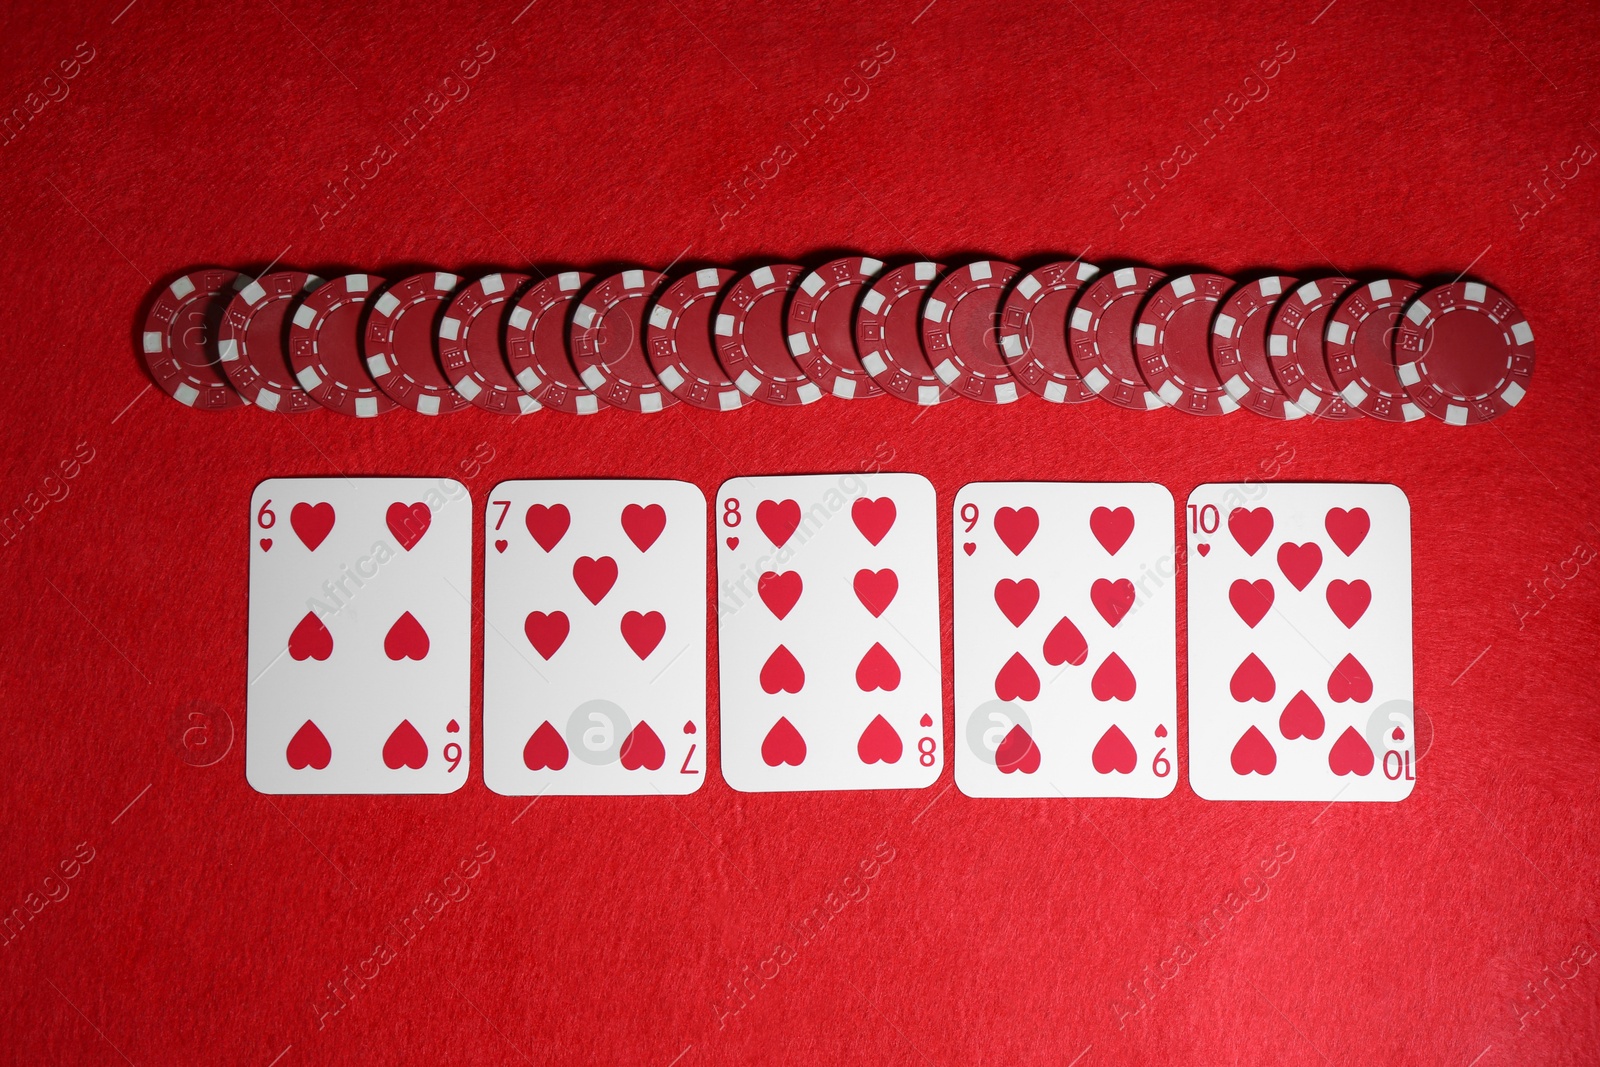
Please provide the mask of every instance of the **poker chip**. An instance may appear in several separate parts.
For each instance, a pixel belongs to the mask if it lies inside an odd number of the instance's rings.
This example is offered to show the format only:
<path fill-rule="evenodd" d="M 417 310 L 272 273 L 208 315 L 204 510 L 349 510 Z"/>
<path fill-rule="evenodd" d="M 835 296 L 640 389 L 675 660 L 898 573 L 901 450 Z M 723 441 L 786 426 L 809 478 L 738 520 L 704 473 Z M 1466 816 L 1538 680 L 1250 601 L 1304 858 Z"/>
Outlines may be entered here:
<path fill-rule="evenodd" d="M 938 378 L 960 395 L 985 403 L 1002 404 L 1014 402 L 1019 395 L 1016 380 L 1000 348 L 996 321 L 1005 288 L 1020 270 L 1012 263 L 981 259 L 958 267 L 939 280 L 924 305 L 921 327 L 923 349 Z"/>
<path fill-rule="evenodd" d="M 147 368 L 162 391 L 185 406 L 210 411 L 229 409 L 250 403 L 233 388 L 217 363 L 214 344 L 222 319 L 234 295 L 252 280 L 236 271 L 208 268 L 180 276 L 164 288 L 148 312 L 142 333 L 141 354 Z"/>
<path fill-rule="evenodd" d="M 1240 285 L 1224 300 L 1215 317 L 1210 336 L 1210 347 L 1213 366 L 1228 395 L 1244 408 L 1269 418 L 1291 420 L 1304 417 L 1306 412 L 1291 402 L 1273 378 L 1267 355 L 1267 333 L 1277 304 L 1285 291 L 1297 285 L 1297 280 L 1286 276 L 1267 276 Z"/>
<path fill-rule="evenodd" d="M 580 272 L 562 272 L 534 284 L 517 300 L 506 319 L 505 353 L 509 369 L 519 387 L 541 405 L 567 414 L 586 415 L 600 410 L 601 402 L 580 378 L 567 353 L 567 322 L 581 292 L 594 280 L 594 275 Z"/>
<path fill-rule="evenodd" d="M 714 329 L 718 358 L 727 375 L 741 392 L 761 402 L 779 406 L 794 406 L 812 403 L 822 397 L 821 388 L 804 374 L 789 349 L 786 335 L 785 303 L 806 270 L 794 264 L 764 265 L 736 280 L 718 301 Z"/>
<path fill-rule="evenodd" d="M 435 355 L 436 319 L 461 281 L 456 275 L 443 272 L 427 272 L 406 277 L 392 284 L 372 302 L 364 335 L 364 351 L 368 369 L 378 387 L 400 406 L 425 415 L 450 414 L 471 406 L 465 397 L 455 391 L 444 376 Z"/>
<path fill-rule="evenodd" d="M 364 418 L 381 415 L 397 407 L 375 384 L 361 356 L 361 316 L 373 291 L 386 283 L 384 278 L 367 274 L 352 274 L 334 278 L 307 294 L 291 315 L 289 330 L 289 362 L 299 385 L 318 405 L 348 416 Z"/>
<path fill-rule="evenodd" d="M 507 366 L 502 346 L 501 331 L 507 312 L 518 292 L 533 279 L 527 274 L 504 272 L 489 274 L 470 283 L 457 291 L 439 322 L 437 339 L 440 365 L 457 393 L 479 408 L 500 414 L 525 415 L 541 409 L 538 401 L 518 387 Z"/>
<path fill-rule="evenodd" d="M 1533 331 L 1514 303 L 1498 290 L 1479 282 L 1457 282 L 1435 288 L 1414 300 L 1406 310 L 1394 343 L 1397 375 L 1408 396 L 1427 413 L 1451 425 L 1475 425 L 1495 419 L 1519 404 L 1526 394 L 1535 365 Z"/>
<path fill-rule="evenodd" d="M 957 395 L 934 373 L 921 345 L 920 304 L 944 269 L 942 264 L 919 260 L 896 268 L 878 278 L 863 296 L 855 318 L 855 340 L 863 368 L 884 391 L 900 399 L 927 407 L 953 399 Z"/>
<path fill-rule="evenodd" d="M 711 313 L 718 295 L 736 276 L 735 271 L 704 267 L 671 283 L 654 302 L 649 314 L 646 336 L 648 360 L 659 381 L 679 400 L 704 410 L 721 411 L 738 409 L 748 398 L 735 386 L 718 361 L 711 333 Z"/>
<path fill-rule="evenodd" d="M 581 380 L 603 402 L 632 412 L 655 412 L 678 402 L 675 396 L 663 388 L 652 372 L 643 350 L 646 303 L 666 280 L 665 274 L 641 269 L 630 269 L 602 279 L 587 292 L 574 311 L 568 332 L 568 351 Z"/>
<path fill-rule="evenodd" d="M 843 400 L 881 396 L 882 390 L 862 366 L 856 347 L 852 320 L 861 291 L 884 269 L 882 260 L 864 257 L 846 257 L 829 261 L 805 275 L 791 297 L 786 324 L 789 350 L 802 372 L 822 390 Z"/>
<path fill-rule="evenodd" d="M 1223 387 L 1211 362 L 1209 339 L 1214 316 L 1225 294 L 1234 286 L 1233 280 L 1217 274 L 1197 273 L 1174 277 L 1155 290 L 1141 308 L 1135 329 L 1135 348 L 1141 372 L 1147 384 L 1167 405 L 1193 415 L 1227 415 L 1237 410 L 1239 405 Z"/>
<path fill-rule="evenodd" d="M 1085 384 L 1101 398 L 1129 410 L 1149 410 L 1165 406 L 1163 400 L 1149 388 L 1139 370 L 1133 346 L 1134 315 L 1148 292 L 1167 279 L 1163 273 L 1144 267 L 1127 267 L 1096 277 L 1080 293 L 1069 319 L 1069 346 L 1074 366 Z"/>
<path fill-rule="evenodd" d="M 1009 292 L 1002 307 L 999 328 L 1000 349 L 1015 377 L 1030 391 L 1053 403 L 1080 403 L 1094 398 L 1096 393 L 1084 384 L 1071 360 L 1066 338 L 1068 312 L 1079 289 L 1100 272 L 1097 266 L 1080 260 L 1050 263 L 1021 276 Z"/>
<path fill-rule="evenodd" d="M 509 270 L 466 281 L 445 271 L 416 274 L 391 283 L 373 274 L 348 274 L 329 283 L 302 271 L 276 271 L 254 279 L 226 269 L 196 269 L 154 292 L 139 344 L 145 364 L 162 390 L 186 405 L 214 410 L 251 405 L 294 413 L 319 407 L 366 419 L 400 407 L 431 416 L 473 407 L 517 416 L 544 408 L 589 415 L 605 407 L 651 413 L 680 402 L 712 412 L 741 408 L 752 399 L 778 406 L 808 405 L 825 395 L 854 399 L 889 393 L 914 405 L 936 405 L 960 396 L 984 404 L 1011 404 L 1025 389 L 1052 403 L 1080 403 L 1097 396 L 1131 411 L 1171 406 L 1198 415 L 1225 415 L 1243 406 L 1264 417 L 1417 422 L 1426 414 L 1458 426 L 1490 421 L 1521 402 L 1532 376 L 1533 330 L 1511 301 L 1487 283 L 1460 281 L 1424 292 L 1411 280 L 1390 277 L 1362 285 L 1340 276 L 1305 281 L 1274 274 L 1241 283 L 1205 270 L 1173 276 L 1140 265 L 1108 272 L 1080 260 L 1050 262 L 1026 272 L 1002 260 L 976 260 L 953 269 L 925 259 L 887 269 L 879 259 L 849 255 L 814 268 L 773 263 L 745 273 L 710 265 L 673 278 L 638 267 L 602 276 L 571 270 L 538 281 Z"/>
<path fill-rule="evenodd" d="M 1274 378 L 1291 402 L 1308 414 L 1335 420 L 1347 420 L 1361 417 L 1361 412 L 1347 404 L 1335 388 L 1327 370 L 1325 355 L 1324 327 L 1337 300 L 1356 282 L 1345 277 L 1329 277 L 1305 282 L 1280 302 L 1274 314 L 1268 337 L 1268 359 Z"/>
<path fill-rule="evenodd" d="M 300 413 L 318 406 L 294 379 L 284 338 L 289 303 L 302 294 L 311 292 L 323 283 L 320 277 L 299 271 L 277 271 L 259 277 L 236 291 L 223 317 L 216 337 L 219 365 L 240 396 L 264 410 L 285 413 Z"/>
<path fill-rule="evenodd" d="M 1403 308 L 1421 288 L 1417 283 L 1398 278 L 1378 280 L 1348 291 L 1329 317 L 1324 333 L 1327 370 L 1335 388 L 1346 403 L 1367 416 L 1387 422 L 1411 422 L 1425 417 L 1422 409 L 1408 398 L 1395 371 L 1393 336 Z"/>

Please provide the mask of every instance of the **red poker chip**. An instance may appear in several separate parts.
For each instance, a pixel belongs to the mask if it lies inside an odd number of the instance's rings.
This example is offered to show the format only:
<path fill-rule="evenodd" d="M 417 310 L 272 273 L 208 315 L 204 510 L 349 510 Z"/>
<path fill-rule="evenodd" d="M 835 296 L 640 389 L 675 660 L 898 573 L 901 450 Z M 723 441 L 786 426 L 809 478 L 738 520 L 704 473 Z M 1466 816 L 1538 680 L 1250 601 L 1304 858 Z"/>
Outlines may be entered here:
<path fill-rule="evenodd" d="M 1080 293 L 1069 319 L 1069 346 L 1073 363 L 1084 383 L 1100 397 L 1117 406 L 1132 410 L 1151 410 L 1165 406 L 1163 400 L 1149 388 L 1139 370 L 1133 344 L 1133 329 L 1136 312 L 1148 292 L 1167 279 L 1163 273 L 1144 267 L 1127 267 L 1096 277 Z"/>
<path fill-rule="evenodd" d="M 471 406 L 468 401 L 453 389 L 440 368 L 435 352 L 436 320 L 462 279 L 447 272 L 427 272 L 406 277 L 392 284 L 372 302 L 364 335 L 364 348 L 367 367 L 379 388 L 400 406 L 425 415 L 450 414 Z"/>
<path fill-rule="evenodd" d="M 1232 414 L 1239 404 L 1226 392 L 1211 361 L 1209 340 L 1214 316 L 1226 293 L 1234 287 L 1233 279 L 1208 272 L 1175 276 L 1153 291 L 1141 308 L 1135 329 L 1135 348 L 1144 381 L 1167 405 L 1190 414 L 1206 416 Z"/>
<path fill-rule="evenodd" d="M 957 397 L 934 372 L 923 350 L 920 326 L 921 304 L 945 266 L 925 260 L 903 265 L 881 276 L 863 296 L 855 318 L 855 337 L 863 368 L 886 393 L 912 403 L 930 407 Z"/>
<path fill-rule="evenodd" d="M 772 264 L 758 268 L 735 281 L 718 302 L 715 326 L 717 353 L 724 371 L 742 393 L 761 402 L 778 406 L 794 406 L 812 403 L 823 396 L 821 389 L 803 373 L 789 350 L 785 329 L 785 307 L 790 293 L 795 289 L 806 268 L 792 264 Z"/>
<path fill-rule="evenodd" d="M 926 301 L 921 323 L 923 349 L 938 378 L 962 396 L 985 403 L 1004 404 L 1014 402 L 1019 394 L 1015 378 L 1000 348 L 997 320 L 1004 290 L 1020 270 L 1016 265 L 1001 261 L 981 260 L 961 265 L 941 278 Z"/>
<path fill-rule="evenodd" d="M 646 336 L 648 359 L 659 381 L 678 399 L 697 408 L 715 411 L 733 410 L 743 406 L 747 398 L 734 384 L 718 361 L 711 333 L 711 314 L 718 295 L 736 276 L 735 271 L 706 267 L 677 279 L 662 292 L 650 309 Z"/>
<path fill-rule="evenodd" d="M 1397 375 L 1393 351 L 1393 336 L 1403 308 L 1421 288 L 1417 283 L 1404 279 L 1381 279 L 1347 292 L 1331 315 L 1324 330 L 1325 356 L 1330 379 L 1344 401 L 1366 416 L 1388 422 L 1409 422 L 1424 418 L 1424 411 L 1408 398 Z"/>
<path fill-rule="evenodd" d="M 585 295 L 575 310 L 568 330 L 568 351 L 582 382 L 604 403 L 635 412 L 654 412 L 677 403 L 677 397 L 663 388 L 652 372 L 644 352 L 644 328 L 647 303 L 666 280 L 664 273 L 632 268 L 598 281 Z"/>
<path fill-rule="evenodd" d="M 582 380 L 570 359 L 567 347 L 568 320 L 582 290 L 594 280 L 594 275 L 580 272 L 562 272 L 534 284 L 518 299 L 506 318 L 505 352 L 507 363 L 519 387 L 539 404 L 568 414 L 591 415 L 603 405 Z"/>
<path fill-rule="evenodd" d="M 1000 349 L 1014 376 L 1030 391 L 1053 403 L 1079 403 L 1095 398 L 1095 393 L 1084 384 L 1071 360 L 1066 340 L 1068 312 L 1079 289 L 1100 272 L 1097 266 L 1080 260 L 1051 263 L 1022 275 L 1011 289 L 1000 312 L 999 339 Z"/>
<path fill-rule="evenodd" d="M 218 365 L 214 343 L 223 317 L 235 293 L 250 282 L 249 278 L 231 270 L 211 269 L 191 272 L 174 280 L 162 292 L 149 311 L 142 334 L 141 354 L 148 370 L 165 393 L 186 406 L 202 410 L 224 410 L 250 403 L 236 392 Z"/>
<path fill-rule="evenodd" d="M 282 413 L 300 413 L 318 407 L 295 379 L 285 343 L 287 313 L 292 300 L 321 286 L 322 278 L 301 271 L 282 271 L 265 274 L 239 289 L 229 304 L 219 327 L 217 346 L 219 364 L 240 396 L 264 410 Z"/>
<path fill-rule="evenodd" d="M 1296 285 L 1298 280 L 1285 276 L 1267 276 L 1240 285 L 1226 298 L 1217 312 L 1210 336 L 1211 360 L 1217 375 L 1228 395 L 1244 408 L 1269 418 L 1291 420 L 1303 417 L 1307 413 L 1290 401 L 1272 375 L 1267 353 L 1267 333 L 1274 311 L 1284 292 Z"/>
<path fill-rule="evenodd" d="M 858 399 L 879 396 L 883 392 L 862 366 L 856 348 L 852 319 L 861 292 L 884 268 L 881 260 L 863 257 L 849 257 L 832 260 L 807 274 L 792 294 L 786 322 L 789 350 L 803 373 L 825 392 L 842 399 Z"/>
<path fill-rule="evenodd" d="M 1325 355 L 1324 327 L 1337 300 L 1356 282 L 1345 277 L 1327 277 L 1306 282 L 1278 304 L 1268 335 L 1268 359 L 1274 378 L 1291 402 L 1309 414 L 1328 419 L 1347 420 L 1361 418 L 1361 412 L 1347 404 L 1337 391 L 1328 373 Z"/>
<path fill-rule="evenodd" d="M 1495 419 L 1519 404 L 1527 393 L 1535 363 L 1533 331 L 1515 304 L 1498 290 L 1479 282 L 1457 282 L 1430 290 L 1412 302 L 1406 310 L 1393 344 L 1398 377 L 1409 397 L 1427 413 L 1451 425 L 1476 425 Z"/>
<path fill-rule="evenodd" d="M 438 323 L 438 347 L 440 364 L 456 392 L 478 407 L 491 412 L 510 415 L 525 415 L 540 410 L 540 403 L 518 387 L 507 366 L 501 339 L 503 323 L 517 293 L 532 280 L 529 275 L 504 271 L 479 278 L 457 292 Z"/>
<path fill-rule="evenodd" d="M 335 277 L 307 295 L 295 309 L 289 325 L 289 360 L 297 382 L 314 401 L 325 408 L 353 417 L 374 417 L 392 410 L 397 406 L 376 386 L 361 356 L 361 316 L 372 293 L 386 281 L 380 277 L 363 273 Z"/>

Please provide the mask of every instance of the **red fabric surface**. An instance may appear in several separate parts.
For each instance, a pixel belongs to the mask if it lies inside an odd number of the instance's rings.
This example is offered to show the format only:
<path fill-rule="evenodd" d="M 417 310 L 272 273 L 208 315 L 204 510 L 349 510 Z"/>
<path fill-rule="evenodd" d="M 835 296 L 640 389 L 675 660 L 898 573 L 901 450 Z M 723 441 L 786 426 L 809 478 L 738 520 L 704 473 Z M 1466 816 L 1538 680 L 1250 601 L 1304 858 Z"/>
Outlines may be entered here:
<path fill-rule="evenodd" d="M 1594 5 L 1528 3 L 1217 5 L 782 4 L 490 5 L 139 5 L 7 6 L 4 105 L 24 109 L 0 155 L 4 186 L 5 508 L 54 495 L 0 552 L 7 602 L 0 746 L 6 757 L 0 909 L 50 900 L 1 948 L 3 1046 L 18 1063 L 1016 1063 L 1507 1064 L 1595 1062 L 1600 1018 L 1596 915 L 1596 514 L 1594 296 L 1597 265 Z M 503 799 L 474 781 L 448 797 L 263 798 L 243 778 L 247 501 L 263 477 L 344 473 L 460 476 L 481 500 L 501 478 L 599 475 L 692 478 L 708 493 L 733 474 L 841 470 L 887 453 L 950 498 L 974 479 L 1156 480 L 1182 500 L 1204 480 L 1391 480 L 1414 505 L 1416 698 L 1432 737 L 1413 797 L 1398 805 L 1211 804 L 1181 784 L 1167 801 L 970 801 L 949 783 L 916 793 L 735 795 L 713 771 L 701 793 L 681 799 Z M 1494 426 L 1277 424 L 1242 413 L 1219 421 L 1083 407 L 866 404 L 516 420 L 471 411 L 445 420 L 189 412 L 149 388 L 134 343 L 154 287 L 196 265 L 382 270 L 815 261 L 841 248 L 893 258 L 1081 254 L 1097 261 L 1444 278 L 1468 268 L 1517 299 L 1537 332 L 1539 360 L 1528 401 Z M 335 214 L 315 207 L 382 142 L 386 160 Z M 208 766 L 203 735 L 173 729 L 194 703 L 232 747 Z M 409 138 L 400 130 L 433 91 L 450 102 Z M 1263 90 L 1208 137 L 1204 116 Z M 795 127 L 850 94 L 803 142 Z M 745 168 L 767 170 L 730 214 Z M 83 41 L 73 79 L 46 81 Z M 474 78 L 444 83 L 479 48 Z"/>

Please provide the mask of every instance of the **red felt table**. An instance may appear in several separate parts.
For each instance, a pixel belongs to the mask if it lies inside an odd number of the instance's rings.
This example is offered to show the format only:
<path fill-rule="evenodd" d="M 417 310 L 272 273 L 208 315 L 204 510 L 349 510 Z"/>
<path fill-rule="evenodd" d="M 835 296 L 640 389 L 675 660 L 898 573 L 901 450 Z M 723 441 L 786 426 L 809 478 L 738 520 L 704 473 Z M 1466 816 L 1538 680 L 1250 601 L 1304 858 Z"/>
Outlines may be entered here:
<path fill-rule="evenodd" d="M 0 1042 L 18 1063 L 1012 1063 L 1507 1064 L 1595 1062 L 1600 1044 L 1594 657 L 1600 632 L 1596 466 L 1597 8 L 1577 3 L 1204 5 L 893 3 L 431 5 L 165 5 L 112 2 L 5 9 L 4 281 L 5 627 L 0 908 L 15 920 L 0 948 Z M 688 798 L 519 800 L 490 794 L 478 776 L 453 796 L 265 798 L 243 774 L 248 496 L 269 475 L 454 475 L 481 501 L 499 479 L 570 476 L 684 477 L 708 493 L 733 474 L 838 471 L 884 455 L 935 484 L 943 508 L 968 480 L 1159 480 L 1182 502 L 1197 483 L 1252 478 L 1391 481 L 1410 494 L 1414 523 L 1416 693 L 1424 754 L 1414 795 L 1399 805 L 1207 804 L 1182 781 L 1166 801 L 975 801 L 942 781 L 914 793 L 734 794 L 715 772 Z M 194 266 L 292 266 L 324 273 L 818 262 L 839 249 L 896 259 L 1084 255 L 1097 262 L 1448 280 L 1466 270 L 1518 300 L 1537 334 L 1539 364 L 1522 407 L 1482 428 L 1197 418 L 1083 406 L 847 403 L 634 415 L 356 419 L 186 410 L 153 388 L 135 352 L 144 309 L 158 286 Z"/>

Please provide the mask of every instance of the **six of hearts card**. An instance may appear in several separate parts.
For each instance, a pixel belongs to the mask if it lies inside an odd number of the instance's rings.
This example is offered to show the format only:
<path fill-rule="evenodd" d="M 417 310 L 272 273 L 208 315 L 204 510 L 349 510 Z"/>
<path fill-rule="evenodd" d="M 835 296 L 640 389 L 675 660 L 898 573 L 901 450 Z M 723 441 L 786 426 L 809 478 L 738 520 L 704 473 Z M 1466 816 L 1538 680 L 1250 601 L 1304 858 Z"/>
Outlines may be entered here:
<path fill-rule="evenodd" d="M 251 500 L 246 769 L 249 783 L 268 794 L 441 793 L 461 788 L 469 774 L 470 675 L 471 503 L 466 486 L 446 479 L 332 478 L 272 479 L 259 484 Z"/>
<path fill-rule="evenodd" d="M 1188 636 L 1188 782 L 1210 800 L 1397 801 L 1409 795 L 1417 773 L 1412 698 L 1409 502 L 1394 485 L 1248 483 L 1199 486 L 1185 509 L 1186 567 L 1175 554 L 1172 494 L 1157 483 L 969 483 L 952 502 L 955 784 L 970 797 L 1167 797 L 1179 774 L 1176 602 L 1186 581 Z M 552 479 L 502 482 L 489 493 L 482 521 L 484 782 L 497 793 L 526 796 L 687 794 L 699 788 L 708 772 L 706 536 L 715 536 L 720 773 L 737 791 L 924 789 L 942 776 L 945 744 L 936 496 L 927 479 L 904 472 L 735 478 L 721 486 L 709 520 L 700 488 L 677 481 Z M 470 774 L 472 499 L 457 481 L 406 478 L 318 478 L 263 481 L 251 500 L 247 780 L 270 794 L 435 793 L 458 789 Z"/>

